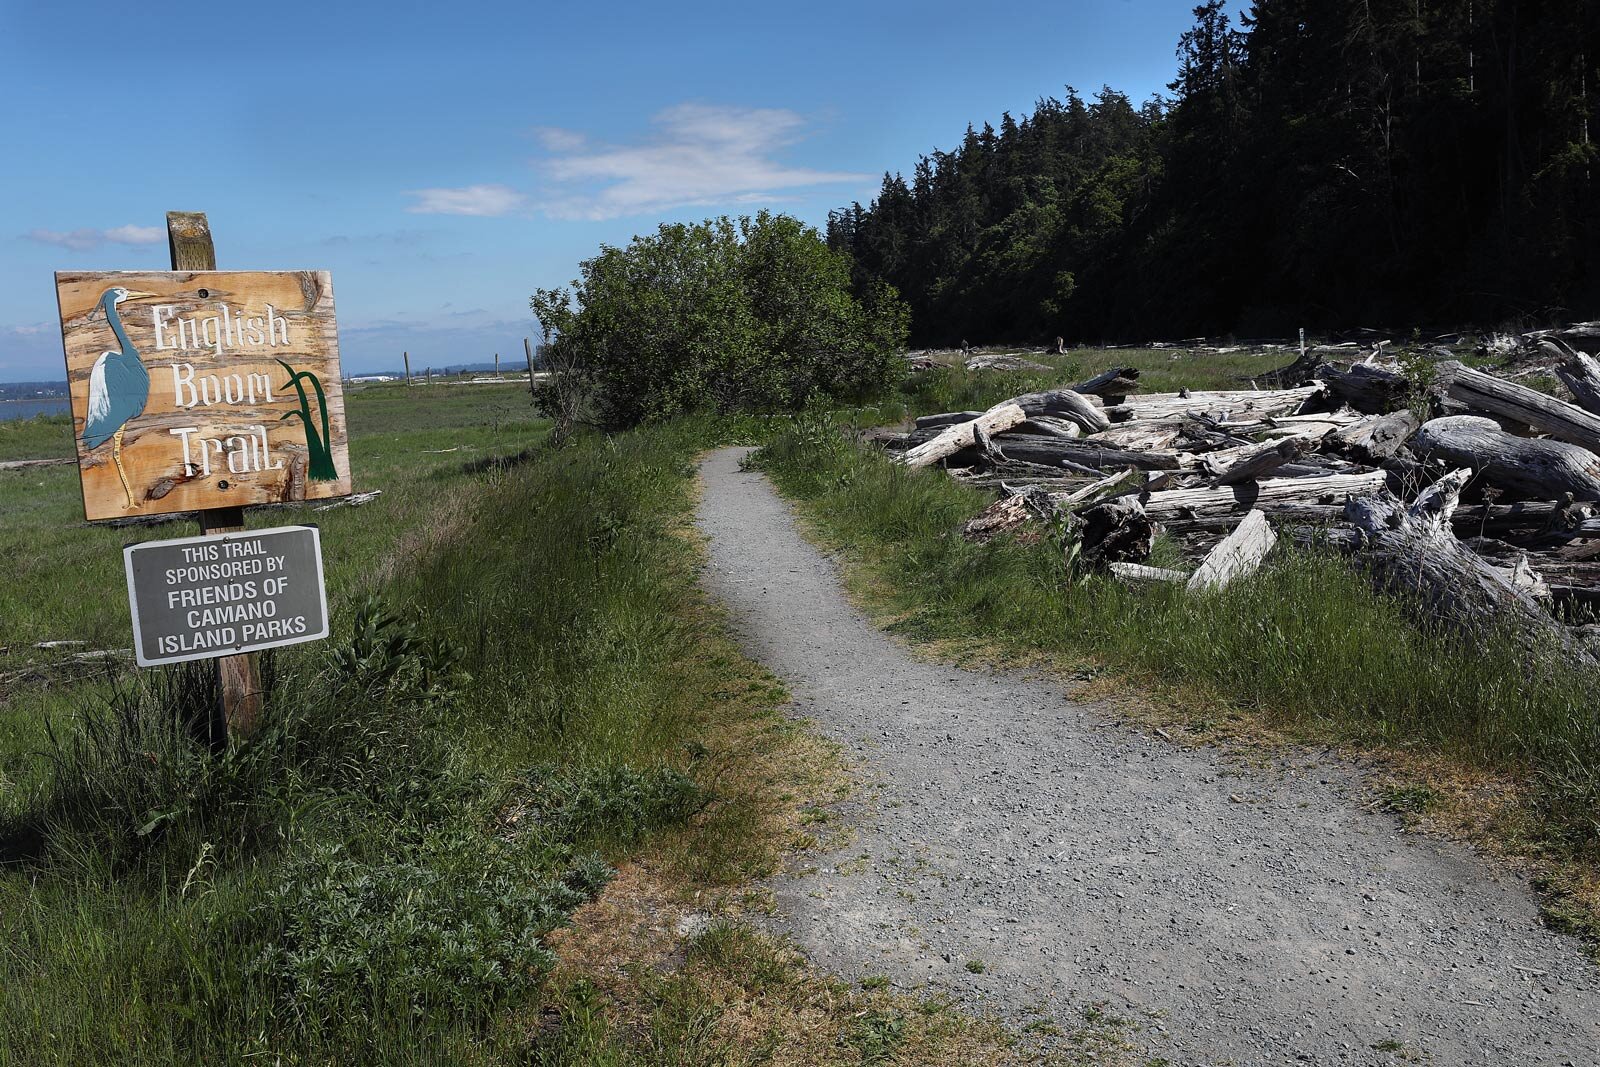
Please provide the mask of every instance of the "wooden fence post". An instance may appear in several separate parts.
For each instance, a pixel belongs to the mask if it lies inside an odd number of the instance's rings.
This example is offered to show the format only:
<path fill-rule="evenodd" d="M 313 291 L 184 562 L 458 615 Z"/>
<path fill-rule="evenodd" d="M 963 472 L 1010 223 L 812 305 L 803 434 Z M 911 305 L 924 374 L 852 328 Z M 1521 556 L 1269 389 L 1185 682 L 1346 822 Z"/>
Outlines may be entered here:
<path fill-rule="evenodd" d="M 263 697 L 257 655 L 248 653 L 221 657 L 215 660 L 220 696 L 222 718 L 228 740 L 250 737 L 258 725 Z M 168 212 L 167 223 L 172 270 L 177 271 L 213 271 L 217 269 L 213 240 L 205 213 Z M 201 510 L 197 514 L 202 535 L 242 532 L 246 527 L 243 507 L 226 507 Z"/>
<path fill-rule="evenodd" d="M 533 352 L 529 339 L 525 337 L 524 342 L 525 353 L 528 371 L 530 387 L 530 395 L 534 394 L 534 384 L 535 386 Z"/>
<path fill-rule="evenodd" d="M 500 377 L 500 361 L 498 353 L 497 351 L 494 355 L 494 374 L 497 379 Z"/>
<path fill-rule="evenodd" d="M 409 361 L 409 354 L 406 350 L 403 354 L 405 372 L 405 380 L 408 387 L 412 384 L 411 375 L 411 371 Z"/>

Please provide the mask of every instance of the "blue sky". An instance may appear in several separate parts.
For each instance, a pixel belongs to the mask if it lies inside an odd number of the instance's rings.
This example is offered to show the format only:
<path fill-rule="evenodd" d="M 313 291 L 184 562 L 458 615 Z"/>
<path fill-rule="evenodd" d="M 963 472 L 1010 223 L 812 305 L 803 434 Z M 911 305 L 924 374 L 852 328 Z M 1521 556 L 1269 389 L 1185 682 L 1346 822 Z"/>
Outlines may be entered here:
<path fill-rule="evenodd" d="M 63 374 L 52 277 L 56 269 L 166 269 L 165 211 L 207 211 L 223 269 L 331 269 L 347 371 L 397 366 L 405 348 L 417 366 L 520 356 L 522 338 L 537 331 L 526 304 L 533 288 L 568 283 L 582 258 L 664 222 L 773 208 L 821 225 L 829 209 L 872 196 L 885 170 L 909 170 L 920 152 L 954 146 L 968 124 L 1026 112 L 1038 97 L 1111 85 L 1139 100 L 1165 88 L 1195 0 L 1059 0 L 1031 3 L 608 4 L 345 2 L 306 4 L 0 2 L 0 380 L 54 379 Z"/>

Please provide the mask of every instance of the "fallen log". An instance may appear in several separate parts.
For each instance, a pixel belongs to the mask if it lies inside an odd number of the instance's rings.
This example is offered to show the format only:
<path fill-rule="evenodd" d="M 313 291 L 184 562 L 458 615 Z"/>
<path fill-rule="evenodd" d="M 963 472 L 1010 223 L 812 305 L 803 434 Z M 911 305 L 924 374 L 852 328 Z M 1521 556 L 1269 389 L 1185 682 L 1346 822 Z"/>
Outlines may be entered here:
<path fill-rule="evenodd" d="M 1148 559 L 1153 549 L 1157 528 L 1147 515 L 1141 502 L 1136 497 L 1124 497 L 1094 505 L 1082 513 L 1081 546 L 1084 559 L 1093 564 L 1102 566 L 1114 562 L 1141 562 Z"/>
<path fill-rule="evenodd" d="M 1049 416 L 1039 416 L 1024 421 L 1013 430 L 1006 433 L 1026 433 L 1042 436 L 1076 439 L 1082 436 L 1083 432 L 1078 424 L 1070 421 Z"/>
<path fill-rule="evenodd" d="M 1312 526 L 1334 524 L 1343 519 L 1343 504 L 1267 503 L 1258 508 L 1275 525 L 1299 525 Z M 1239 522 L 1239 514 L 1230 512 L 1200 516 L 1193 518 L 1170 518 L 1161 520 L 1163 529 L 1175 535 L 1229 531 Z"/>
<path fill-rule="evenodd" d="M 1248 576 L 1257 569 L 1276 543 L 1277 536 L 1264 513 L 1259 510 L 1251 510 L 1231 533 L 1211 551 L 1187 582 L 1187 589 L 1192 592 L 1223 588 L 1236 578 Z"/>
<path fill-rule="evenodd" d="M 1287 387 L 1304 385 L 1313 380 L 1316 372 L 1324 363 L 1324 357 L 1314 349 L 1304 350 L 1291 364 L 1258 375 L 1254 380 L 1265 383 L 1271 387 Z"/>
<path fill-rule="evenodd" d="M 979 411 L 961 411 L 933 414 L 917 417 L 914 424 L 917 429 L 940 428 L 974 420 L 984 414 Z"/>
<path fill-rule="evenodd" d="M 1600 322 L 1581 322 L 1564 327 L 1549 330 L 1537 331 L 1523 336 L 1525 340 L 1536 340 L 1556 339 L 1576 349 L 1592 354 L 1600 354 Z"/>
<path fill-rule="evenodd" d="M 62 458 L 30 459 L 22 460 L 0 461 L 0 470 L 18 470 L 71 464 L 78 461 L 73 457 L 64 457 Z"/>
<path fill-rule="evenodd" d="M 1015 403 L 1007 402 L 992 408 L 975 419 L 949 427 L 932 440 L 916 446 L 898 457 L 900 462 L 911 468 L 926 467 L 973 446 L 975 442 L 974 429 L 980 426 L 990 435 L 1017 425 L 1027 417 L 1023 409 Z"/>
<path fill-rule="evenodd" d="M 1544 432 L 1556 438 L 1600 454 L 1600 416 L 1524 386 L 1502 380 L 1467 367 L 1456 360 L 1438 364 L 1439 385 L 1449 397 L 1474 408 Z"/>
<path fill-rule="evenodd" d="M 1306 451 L 1307 443 L 1303 438 L 1288 438 L 1249 447 L 1243 450 L 1212 453 L 1201 460 L 1201 468 L 1210 475 L 1212 487 L 1258 480 L 1284 464 L 1299 458 Z"/>
<path fill-rule="evenodd" d="M 1054 416 L 1067 419 L 1078 424 L 1084 430 L 1092 433 L 1107 428 L 1111 422 L 1101 405 L 1070 389 L 1058 389 L 1020 395 L 1009 401 L 1020 406 L 1029 417 Z"/>
<path fill-rule="evenodd" d="M 1423 621 L 1481 638 L 1508 635 L 1529 658 L 1544 658 L 1554 650 L 1590 663 L 1594 660 L 1542 608 L 1533 596 L 1457 540 L 1450 527 L 1462 487 L 1471 478 L 1471 471 L 1459 468 L 1429 487 L 1409 507 L 1386 491 L 1349 501 L 1345 518 L 1353 525 L 1355 537 L 1346 541 L 1355 559 L 1381 591 L 1399 595 Z"/>
<path fill-rule="evenodd" d="M 1119 561 L 1108 563 L 1107 569 L 1111 575 L 1125 581 L 1137 582 L 1183 583 L 1187 581 L 1191 575 L 1181 571 Z"/>
<path fill-rule="evenodd" d="M 1139 480 L 1140 472 L 1137 468 L 1131 466 L 1123 470 L 1067 494 L 1061 500 L 1054 502 L 1055 506 L 1065 509 L 1077 507 L 1101 497 L 1113 490 L 1131 485 Z"/>
<path fill-rule="evenodd" d="M 1392 370 L 1366 363 L 1359 363 L 1343 368 L 1330 364 L 1318 369 L 1316 377 L 1336 399 L 1360 412 L 1368 414 L 1384 414 L 1400 406 L 1409 392 L 1410 384 L 1406 377 Z"/>
<path fill-rule="evenodd" d="M 1358 423 L 1336 431 L 1321 440 L 1325 451 L 1356 461 L 1375 465 L 1395 455 L 1421 426 L 1422 420 L 1407 408 L 1387 414 L 1371 416 Z"/>
<path fill-rule="evenodd" d="M 1124 449 L 1100 443 L 1095 436 L 1072 441 L 1064 438 L 1019 434 L 1009 434 L 1001 440 L 1008 458 L 1049 466 L 1072 465 L 1076 468 L 1086 468 L 1097 471 L 1132 466 L 1147 470 L 1177 470 L 1182 464 L 1178 453 L 1169 451 Z"/>
<path fill-rule="evenodd" d="M 1130 449 L 1169 449 L 1183 436 L 1183 420 L 1141 421 L 1113 423 L 1106 429 L 1095 434 L 1093 439 L 1107 444 Z"/>
<path fill-rule="evenodd" d="M 991 505 L 964 525 L 962 535 L 964 539 L 973 542 L 986 542 L 1005 533 L 1011 532 L 1036 519 L 1050 520 L 1058 513 L 1048 492 L 1042 488 L 1031 486 L 1008 494 Z"/>
<path fill-rule="evenodd" d="M 1242 515 L 1253 509 L 1284 504 L 1326 504 L 1341 503 L 1350 496 L 1377 491 L 1384 486 L 1386 475 L 1382 470 L 1358 474 L 1344 474 L 1315 478 L 1282 479 L 1213 488 L 1175 489 L 1148 493 L 1143 499 L 1146 515 L 1159 522 L 1223 515 Z"/>
<path fill-rule="evenodd" d="M 1521 497 L 1547 501 L 1570 493 L 1575 500 L 1600 501 L 1600 456 L 1580 446 L 1556 440 L 1523 438 L 1503 431 L 1492 419 L 1467 415 L 1434 419 L 1421 426 L 1410 446 L 1420 458 L 1440 461 L 1452 467 L 1466 467 L 1492 485 Z"/>
<path fill-rule="evenodd" d="M 969 371 L 997 370 L 1015 372 L 1020 371 L 1047 372 L 1053 369 L 1049 366 L 1017 356 L 1005 354 L 979 354 L 966 360 L 965 369 Z"/>
<path fill-rule="evenodd" d="M 1591 414 L 1600 414 L 1600 363 L 1587 354 L 1575 352 L 1563 345 L 1559 347 L 1554 343 L 1547 341 L 1547 345 L 1564 359 L 1554 369 L 1556 376 L 1572 394 L 1579 405 Z"/>
<path fill-rule="evenodd" d="M 1247 414 L 1259 417 L 1299 414 L 1309 401 L 1323 393 L 1320 384 L 1277 390 L 1240 390 L 1147 394 L 1126 399 L 1123 403 L 1106 408 L 1106 413 L 1115 423 L 1132 419 L 1155 419 L 1181 417 L 1196 412 L 1223 410 L 1235 417 Z"/>
<path fill-rule="evenodd" d="M 1094 395 L 1109 399 L 1114 398 L 1119 399 L 1138 391 L 1141 372 L 1138 368 L 1127 367 L 1125 368 L 1112 368 L 1080 383 L 1070 386 L 1071 390 L 1082 395 Z"/>

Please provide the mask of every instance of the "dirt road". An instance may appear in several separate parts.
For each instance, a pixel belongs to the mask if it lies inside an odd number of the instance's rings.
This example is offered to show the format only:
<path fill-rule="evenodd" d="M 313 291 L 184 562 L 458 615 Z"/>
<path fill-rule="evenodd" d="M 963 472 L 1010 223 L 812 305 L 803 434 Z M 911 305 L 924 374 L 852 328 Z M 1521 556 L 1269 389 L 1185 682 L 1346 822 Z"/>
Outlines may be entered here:
<path fill-rule="evenodd" d="M 1065 698 L 1058 687 L 1012 674 L 984 674 L 915 661 L 846 602 L 835 567 L 798 533 L 791 513 L 760 475 L 738 470 L 739 449 L 706 458 L 700 524 L 710 543 L 707 585 L 729 608 L 745 648 L 788 682 L 800 714 L 858 759 L 863 800 L 849 813 L 858 825 L 847 845 L 777 884 L 784 924 L 815 963 L 848 976 L 888 974 L 899 987 L 944 990 L 1021 1022 L 1053 1015 L 1064 1030 L 1080 1024 L 1084 1005 L 1098 1001 L 1143 1024 L 1136 1038 L 1147 1056 L 1196 1065 L 1433 1063 L 1437 1065 L 1600 1064 L 1600 974 L 1573 941 L 1544 929 L 1527 888 L 1454 844 L 1403 832 L 1393 817 L 1364 805 L 1355 771 L 1328 761 L 1244 771 L 1215 749 L 1182 750 Z"/>

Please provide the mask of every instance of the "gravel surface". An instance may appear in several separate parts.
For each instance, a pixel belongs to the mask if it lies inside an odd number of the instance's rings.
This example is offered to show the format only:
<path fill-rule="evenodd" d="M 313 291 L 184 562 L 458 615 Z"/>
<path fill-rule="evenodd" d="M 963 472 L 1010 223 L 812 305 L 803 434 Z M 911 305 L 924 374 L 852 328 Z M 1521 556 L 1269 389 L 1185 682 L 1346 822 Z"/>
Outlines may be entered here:
<path fill-rule="evenodd" d="M 792 515 L 761 475 L 738 470 L 742 449 L 725 449 L 704 459 L 700 526 L 710 542 L 706 586 L 728 606 L 745 649 L 786 681 L 795 707 L 857 760 L 861 797 L 842 814 L 855 828 L 839 849 L 776 881 L 782 925 L 818 965 L 845 976 L 889 975 L 898 987 L 942 990 L 1020 1022 L 1050 1015 L 1067 1031 L 1081 1024 L 1083 1005 L 1098 1002 L 1141 1022 L 1135 1039 L 1146 1055 L 1194 1065 L 1433 1063 L 1437 1065 L 1600 1064 L 1600 975 L 1574 942 L 1541 926 L 1530 890 L 1454 843 L 1411 833 L 1364 800 L 1357 769 L 1325 758 L 1247 770 L 1221 749 L 1184 749 L 1114 722 L 1107 710 L 1074 702 L 1056 686 L 1014 673 L 979 673 L 914 660 L 848 603 L 833 563 L 798 533 Z"/>

